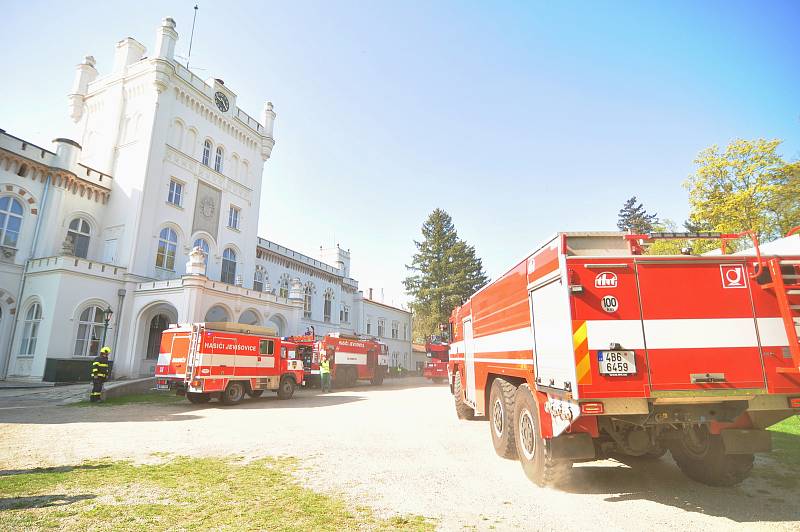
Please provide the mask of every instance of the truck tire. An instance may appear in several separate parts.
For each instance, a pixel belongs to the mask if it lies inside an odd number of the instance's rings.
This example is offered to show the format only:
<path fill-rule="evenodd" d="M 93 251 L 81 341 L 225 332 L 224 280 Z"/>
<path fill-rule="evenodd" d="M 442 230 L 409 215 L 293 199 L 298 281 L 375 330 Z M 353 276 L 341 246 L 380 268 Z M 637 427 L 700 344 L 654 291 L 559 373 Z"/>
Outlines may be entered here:
<path fill-rule="evenodd" d="M 186 392 L 186 397 L 190 403 L 195 404 L 203 404 L 208 403 L 211 399 L 210 394 L 206 393 L 190 392 Z"/>
<path fill-rule="evenodd" d="M 539 415 L 539 409 L 527 384 L 523 384 L 517 390 L 514 402 L 515 440 L 518 458 L 527 477 L 539 486 L 544 486 L 556 481 L 566 469 L 570 467 L 570 462 L 553 460 L 549 452 L 549 443 L 541 436 L 541 427 Z"/>
<path fill-rule="evenodd" d="M 234 381 L 228 384 L 226 388 L 222 393 L 220 397 L 221 402 L 226 405 L 234 405 L 240 403 L 243 399 L 245 395 L 245 386 L 242 382 Z"/>
<path fill-rule="evenodd" d="M 347 386 L 350 387 L 354 386 L 357 382 L 358 378 L 358 371 L 355 366 L 351 366 L 348 373 L 347 380 Z"/>
<path fill-rule="evenodd" d="M 370 379 L 370 383 L 377 386 L 382 385 L 385 376 L 385 372 L 383 368 L 377 367 L 375 370 L 374 376 Z"/>
<path fill-rule="evenodd" d="M 500 378 L 495 378 L 492 383 L 489 400 L 489 428 L 496 453 L 503 458 L 512 459 L 517 459 L 517 451 L 515 441 L 514 405 L 515 401 L 516 387 L 504 379 Z"/>
<path fill-rule="evenodd" d="M 748 477 L 753 468 L 754 454 L 737 454 L 733 455 L 725 454 L 721 436 L 708 433 L 706 427 L 694 429 L 695 435 L 691 438 L 683 438 L 670 446 L 670 453 L 681 471 L 690 478 L 698 482 L 712 486 L 725 487 L 735 486 Z"/>
<path fill-rule="evenodd" d="M 458 419 L 462 419 L 469 420 L 474 419 L 474 411 L 464 400 L 464 394 L 461 379 L 460 371 L 456 371 L 455 375 L 454 390 L 454 396 L 455 408 Z"/>
<path fill-rule="evenodd" d="M 252 398 L 258 398 L 262 396 L 264 391 L 265 390 L 249 390 L 246 394 Z"/>
<path fill-rule="evenodd" d="M 291 398 L 295 390 L 296 384 L 294 378 L 288 376 L 284 376 L 281 380 L 277 391 L 277 395 L 278 399 L 283 400 L 287 400 Z"/>

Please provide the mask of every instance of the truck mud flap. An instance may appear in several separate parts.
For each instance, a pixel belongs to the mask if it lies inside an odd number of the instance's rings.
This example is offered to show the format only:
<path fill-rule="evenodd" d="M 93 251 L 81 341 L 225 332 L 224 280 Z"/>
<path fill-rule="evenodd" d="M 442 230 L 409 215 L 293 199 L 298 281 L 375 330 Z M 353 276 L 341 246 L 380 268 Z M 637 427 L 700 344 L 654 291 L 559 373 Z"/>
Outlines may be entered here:
<path fill-rule="evenodd" d="M 751 429 L 725 429 L 720 432 L 724 448 L 726 454 L 750 454 L 758 452 L 767 452 L 771 451 L 771 433 L 765 430 Z"/>
<path fill-rule="evenodd" d="M 568 459 L 572 460 L 595 459 L 595 449 L 592 437 L 587 433 L 564 433 L 550 440 L 550 448 L 553 459 Z"/>

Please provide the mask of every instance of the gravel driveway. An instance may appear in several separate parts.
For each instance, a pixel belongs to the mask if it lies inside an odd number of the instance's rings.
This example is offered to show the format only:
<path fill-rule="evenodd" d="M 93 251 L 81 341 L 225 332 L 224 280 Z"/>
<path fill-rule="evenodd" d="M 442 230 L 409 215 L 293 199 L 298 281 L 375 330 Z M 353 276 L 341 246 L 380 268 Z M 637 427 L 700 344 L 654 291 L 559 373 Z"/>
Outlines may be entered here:
<path fill-rule="evenodd" d="M 709 488 L 686 479 L 667 456 L 655 462 L 625 464 L 611 460 L 575 465 L 568 482 L 555 488 L 539 488 L 527 481 L 518 463 L 494 455 L 486 421 L 457 421 L 447 387 L 409 378 L 398 385 L 388 380 L 383 387 L 361 386 L 320 396 L 316 390 L 302 391 L 291 401 L 277 401 L 273 395 L 225 408 L 216 405 L 133 405 L 98 408 L 63 407 L 3 409 L 0 397 L 0 469 L 13 470 L 45 465 L 65 465 L 99 457 L 128 458 L 143 462 L 157 460 L 160 453 L 256 457 L 266 455 L 290 455 L 303 458 L 307 466 L 300 474 L 306 485 L 346 497 L 354 505 L 368 505 L 384 515 L 412 513 L 437 518 L 443 530 L 576 529 L 794 529 L 800 528 L 800 492 L 795 485 L 781 488 L 767 476 L 755 475 L 737 488 Z M 769 459 L 759 458 L 757 469 L 770 465 Z"/>

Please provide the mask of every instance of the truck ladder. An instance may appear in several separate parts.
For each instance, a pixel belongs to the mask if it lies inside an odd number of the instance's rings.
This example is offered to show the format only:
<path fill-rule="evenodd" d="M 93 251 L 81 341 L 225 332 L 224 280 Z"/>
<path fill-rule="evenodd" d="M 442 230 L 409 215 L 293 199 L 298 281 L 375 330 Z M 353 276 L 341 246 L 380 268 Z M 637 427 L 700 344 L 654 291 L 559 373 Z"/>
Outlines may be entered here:
<path fill-rule="evenodd" d="M 185 373 L 184 382 L 188 387 L 194 376 L 194 370 L 199 354 L 198 343 L 199 345 L 201 334 L 201 329 L 198 325 L 193 325 L 191 339 L 187 359 L 187 365 Z"/>
<path fill-rule="evenodd" d="M 773 290 L 776 296 L 777 302 L 788 340 L 789 350 L 793 364 L 792 368 L 785 367 L 777 368 L 777 372 L 800 374 L 800 260 L 782 260 L 778 258 L 773 258 L 768 260 L 766 265 L 770 272 L 771 282 L 764 284 L 761 288 Z M 787 237 L 800 231 L 800 225 L 788 232 Z"/>

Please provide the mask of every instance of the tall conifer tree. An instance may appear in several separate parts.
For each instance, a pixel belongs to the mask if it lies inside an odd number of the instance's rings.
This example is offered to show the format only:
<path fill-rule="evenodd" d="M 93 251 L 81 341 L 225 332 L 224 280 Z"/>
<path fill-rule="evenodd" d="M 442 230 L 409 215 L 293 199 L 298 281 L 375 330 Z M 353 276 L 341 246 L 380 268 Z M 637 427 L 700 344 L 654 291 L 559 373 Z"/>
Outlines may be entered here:
<path fill-rule="evenodd" d="M 482 266 L 482 260 L 476 256 L 475 248 L 459 238 L 450 215 L 442 209 L 436 209 L 429 216 L 422 226 L 423 241 L 414 241 L 417 250 L 412 259 L 412 264 L 405 267 L 412 273 L 404 282 L 406 291 L 413 296 L 412 309 L 414 313 L 414 338 L 419 340 L 438 331 L 439 325 L 447 322 L 450 313 L 454 307 L 460 304 L 488 281 Z"/>
<path fill-rule="evenodd" d="M 627 200 L 618 213 L 618 221 L 617 226 L 622 231 L 631 231 L 635 234 L 641 234 L 648 233 L 654 230 L 654 226 L 658 223 L 658 219 L 657 214 L 648 214 L 642 203 L 637 204 L 638 200 L 635 195 Z"/>

